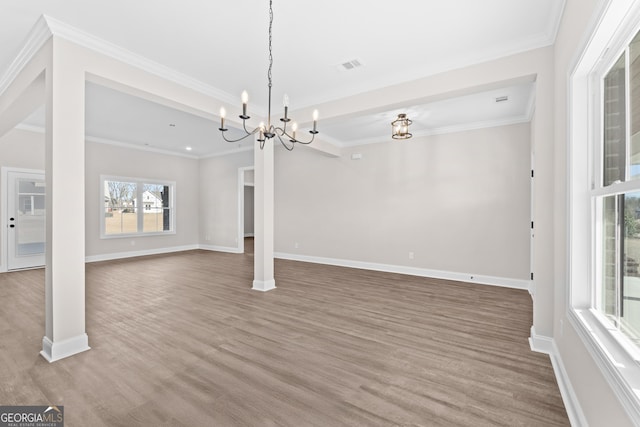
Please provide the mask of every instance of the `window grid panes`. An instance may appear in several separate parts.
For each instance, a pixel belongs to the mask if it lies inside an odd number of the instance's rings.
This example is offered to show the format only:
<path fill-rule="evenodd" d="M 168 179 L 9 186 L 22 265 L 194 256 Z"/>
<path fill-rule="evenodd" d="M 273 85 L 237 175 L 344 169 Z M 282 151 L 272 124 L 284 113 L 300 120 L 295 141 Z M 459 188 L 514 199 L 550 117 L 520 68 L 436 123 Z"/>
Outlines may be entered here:
<path fill-rule="evenodd" d="M 596 242 L 599 277 L 595 278 L 596 288 L 593 307 L 602 314 L 633 343 L 640 348 L 640 179 L 640 134 L 640 32 L 604 74 L 601 81 L 602 87 L 602 130 L 600 148 L 603 157 L 600 166 L 602 188 L 596 188 L 594 196 L 596 209 L 594 218 L 601 231 L 596 237 Z"/>
<path fill-rule="evenodd" d="M 170 183 L 150 183 L 144 180 L 106 179 L 102 180 L 104 196 L 103 236 L 110 236 L 173 232 L 173 214 L 172 201 L 174 184 Z"/>

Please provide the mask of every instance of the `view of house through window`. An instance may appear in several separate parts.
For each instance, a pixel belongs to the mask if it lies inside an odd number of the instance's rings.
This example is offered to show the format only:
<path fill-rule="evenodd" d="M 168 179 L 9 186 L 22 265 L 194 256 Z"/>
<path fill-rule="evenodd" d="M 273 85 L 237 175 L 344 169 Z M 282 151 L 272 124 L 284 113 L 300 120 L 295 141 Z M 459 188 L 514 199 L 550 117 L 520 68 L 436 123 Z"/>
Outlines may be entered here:
<path fill-rule="evenodd" d="M 132 180 L 103 179 L 104 203 L 104 236 L 125 235 L 143 233 L 160 233 L 173 231 L 173 216 L 172 201 L 174 185 L 169 183 L 148 183 L 144 181 Z"/>
<path fill-rule="evenodd" d="M 143 232 L 161 232 L 170 230 L 170 212 L 169 207 L 170 187 L 166 185 L 156 184 L 144 184 L 142 199 L 143 198 L 144 213 Z"/>
<path fill-rule="evenodd" d="M 640 179 L 640 103 L 640 33 L 638 33 L 602 79 L 602 107 L 601 178 L 602 188 L 595 188 L 596 223 L 601 225 L 597 243 L 600 277 L 596 277 L 596 289 L 594 307 L 608 318 L 614 326 L 640 347 Z"/>

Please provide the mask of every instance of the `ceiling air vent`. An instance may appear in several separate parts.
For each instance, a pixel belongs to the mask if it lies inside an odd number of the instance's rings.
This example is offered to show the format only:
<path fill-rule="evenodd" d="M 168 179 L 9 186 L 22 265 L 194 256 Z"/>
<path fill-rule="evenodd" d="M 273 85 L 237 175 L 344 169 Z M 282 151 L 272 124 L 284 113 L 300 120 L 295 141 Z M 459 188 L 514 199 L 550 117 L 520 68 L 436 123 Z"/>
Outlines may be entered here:
<path fill-rule="evenodd" d="M 501 97 L 496 97 L 495 100 L 496 103 L 508 101 L 508 96 L 499 96 Z"/>
<path fill-rule="evenodd" d="M 358 59 L 353 59 L 342 63 L 337 67 L 342 71 L 347 71 L 355 69 L 363 66 L 363 62 Z"/>

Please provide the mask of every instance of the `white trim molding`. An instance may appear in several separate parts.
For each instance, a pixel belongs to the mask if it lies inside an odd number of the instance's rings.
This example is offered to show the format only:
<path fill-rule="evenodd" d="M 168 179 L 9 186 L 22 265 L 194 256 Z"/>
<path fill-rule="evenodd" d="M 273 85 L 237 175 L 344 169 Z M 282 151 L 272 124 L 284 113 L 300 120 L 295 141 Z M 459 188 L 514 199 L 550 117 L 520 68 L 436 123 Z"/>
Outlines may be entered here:
<path fill-rule="evenodd" d="M 84 261 L 88 263 L 96 262 L 120 259 L 144 256 L 163 254 L 201 249 L 196 243 L 195 245 L 189 245 L 169 247 L 154 249 L 121 252 L 86 256 Z"/>
<path fill-rule="evenodd" d="M 588 423 L 581 407 L 577 396 L 573 388 L 558 349 L 553 338 L 537 335 L 533 326 L 529 340 L 531 350 L 540 353 L 547 354 L 550 358 L 554 373 L 568 417 L 572 426 L 588 426 Z"/>
<path fill-rule="evenodd" d="M 553 351 L 553 339 L 549 337 L 543 336 L 536 334 L 534 325 L 532 326 L 530 332 L 529 344 L 532 351 L 538 352 L 551 355 Z"/>
<path fill-rule="evenodd" d="M 242 253 L 235 247 L 231 247 L 212 245 L 192 244 L 194 245 L 188 245 L 168 247 L 153 249 L 134 251 L 119 252 L 86 256 L 84 262 L 89 263 L 113 260 L 138 257 L 174 253 L 195 250 L 202 250 L 220 252 L 237 254 Z"/>
<path fill-rule="evenodd" d="M 198 244 L 198 249 L 210 251 L 214 251 L 221 252 L 239 254 L 244 252 L 237 247 L 218 246 L 216 245 L 206 245 L 200 244 L 199 246 Z"/>
<path fill-rule="evenodd" d="M 46 24 L 54 36 L 62 38 L 78 45 L 102 54 L 170 81 L 225 102 L 235 105 L 237 97 L 180 72 L 123 48 L 49 16 L 45 16 Z M 265 112 L 253 105 L 254 110 L 261 116 L 266 116 Z"/>
<path fill-rule="evenodd" d="M 64 340 L 52 342 L 48 337 L 44 336 L 42 343 L 43 346 L 40 354 L 50 363 L 91 349 L 88 344 L 88 335 L 84 333 L 77 336 L 69 338 Z"/>
<path fill-rule="evenodd" d="M 5 73 L 0 78 L 0 95 L 2 95 L 14 81 L 29 62 L 51 37 L 52 33 L 47 22 L 46 18 L 43 14 L 30 31 L 24 45 Z"/>
<path fill-rule="evenodd" d="M 584 344 L 590 356 L 595 362 L 606 381 L 610 386 L 616 397 L 629 417 L 635 425 L 640 425 L 640 408 L 634 385 L 640 383 L 640 375 L 638 371 L 638 360 L 629 352 L 630 346 L 623 344 L 624 337 L 614 335 L 597 319 L 595 310 L 586 309 L 570 311 L 567 318 Z"/>
<path fill-rule="evenodd" d="M 266 292 L 271 290 L 276 289 L 275 282 L 274 278 L 266 281 L 254 280 L 253 279 L 253 283 L 252 290 L 254 290 L 262 292 Z"/>
<path fill-rule="evenodd" d="M 338 266 L 394 273 L 464 282 L 526 290 L 529 289 L 530 281 L 525 279 L 518 279 L 498 277 L 468 273 L 452 272 L 404 266 L 349 260 L 320 257 L 277 252 L 273 255 L 277 258 L 305 262 Z"/>
<path fill-rule="evenodd" d="M 574 328 L 580 340 L 585 345 L 584 357 L 592 359 L 611 390 L 592 390 L 591 396 L 612 395 L 621 405 L 633 425 L 640 425 L 640 397 L 637 392 L 640 388 L 640 354 L 637 347 L 596 309 L 597 304 L 594 297 L 598 292 L 597 270 L 601 267 L 597 247 L 600 218 L 596 220 L 595 201 L 604 194 L 595 183 L 599 174 L 601 134 L 601 92 L 599 83 L 609 67 L 637 32 L 640 19 L 640 0 L 604 0 L 599 3 L 586 27 L 573 59 L 568 64 L 566 102 L 568 107 L 567 122 L 567 225 L 567 278 L 565 317 Z M 607 187 L 615 194 L 637 189 L 631 181 Z M 591 373 L 579 372 L 574 375 L 586 375 Z"/>

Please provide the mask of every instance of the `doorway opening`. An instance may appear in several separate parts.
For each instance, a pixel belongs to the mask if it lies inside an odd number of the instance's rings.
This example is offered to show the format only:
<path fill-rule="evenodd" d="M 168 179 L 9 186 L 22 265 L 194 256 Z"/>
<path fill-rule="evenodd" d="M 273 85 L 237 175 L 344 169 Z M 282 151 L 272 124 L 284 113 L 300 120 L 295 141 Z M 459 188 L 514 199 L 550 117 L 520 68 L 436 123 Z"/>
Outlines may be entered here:
<path fill-rule="evenodd" d="M 238 252 L 243 253 L 248 252 L 253 253 L 254 221 L 254 167 L 247 167 L 239 168 L 238 173 Z"/>

